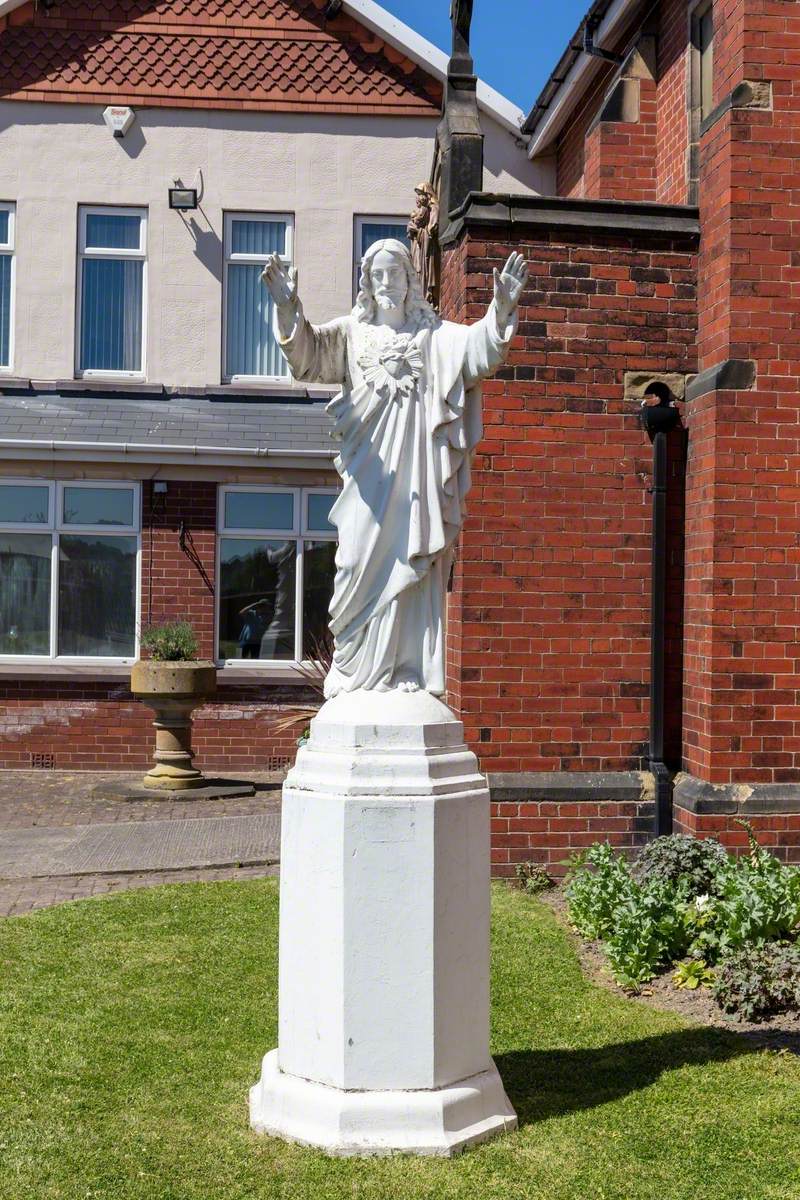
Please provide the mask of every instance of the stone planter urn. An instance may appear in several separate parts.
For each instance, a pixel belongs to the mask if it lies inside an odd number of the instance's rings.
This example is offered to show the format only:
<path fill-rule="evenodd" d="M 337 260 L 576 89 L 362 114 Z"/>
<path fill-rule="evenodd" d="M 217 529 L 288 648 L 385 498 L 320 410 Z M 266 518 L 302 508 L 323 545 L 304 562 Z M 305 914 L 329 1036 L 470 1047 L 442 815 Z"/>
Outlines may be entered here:
<path fill-rule="evenodd" d="M 144 786 L 152 789 L 182 791 L 206 786 L 207 780 L 193 764 L 193 752 L 191 744 L 192 712 L 216 692 L 216 669 L 213 664 L 193 661 L 173 661 L 143 660 L 135 663 L 131 672 L 131 692 L 154 710 L 156 735 L 155 764 L 143 777 Z"/>

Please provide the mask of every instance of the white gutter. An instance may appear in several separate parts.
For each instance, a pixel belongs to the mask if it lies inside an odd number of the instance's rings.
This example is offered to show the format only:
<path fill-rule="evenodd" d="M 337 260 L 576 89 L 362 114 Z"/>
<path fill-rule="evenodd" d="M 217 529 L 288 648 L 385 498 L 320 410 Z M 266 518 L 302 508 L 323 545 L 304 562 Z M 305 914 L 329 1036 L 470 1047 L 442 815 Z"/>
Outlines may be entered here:
<path fill-rule="evenodd" d="M 446 79 L 450 57 L 372 0 L 344 0 L 342 8 L 357 20 L 442 82 Z M 518 136 L 526 114 L 508 99 L 479 79 L 477 85 L 477 99 L 479 107 L 511 133 Z"/>
<path fill-rule="evenodd" d="M 184 445 L 109 442 L 105 443 L 62 440 L 0 438 L 0 457 L 22 457 L 48 455 L 96 455 L 102 458 L 130 458 L 139 461 L 164 461 L 165 457 L 183 459 L 192 458 L 213 458 L 216 464 L 224 460 L 235 459 L 325 460 L 329 461 L 338 453 L 334 446 L 330 450 L 257 447 L 220 447 L 195 444 Z"/>
<path fill-rule="evenodd" d="M 549 106 L 543 119 L 536 129 L 528 148 L 528 154 L 531 159 L 542 153 L 562 129 L 570 115 L 582 97 L 588 84 L 603 60 L 581 53 L 565 77 Z M 595 46 L 609 50 L 642 0 L 614 0 L 593 36 Z"/>

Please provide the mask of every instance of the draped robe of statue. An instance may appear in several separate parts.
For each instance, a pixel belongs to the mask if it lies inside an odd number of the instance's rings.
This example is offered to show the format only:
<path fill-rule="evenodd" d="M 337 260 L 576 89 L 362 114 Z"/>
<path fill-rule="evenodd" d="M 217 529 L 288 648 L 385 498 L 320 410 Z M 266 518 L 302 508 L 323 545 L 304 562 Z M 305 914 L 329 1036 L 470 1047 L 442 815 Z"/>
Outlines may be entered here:
<path fill-rule="evenodd" d="M 444 612 L 447 583 L 470 484 L 471 457 L 482 433 L 480 383 L 503 363 L 518 322 L 515 313 L 500 331 L 493 302 L 484 318 L 469 327 L 421 315 L 415 333 L 399 333 L 351 314 L 318 327 L 307 322 L 300 306 L 292 335 L 278 340 L 296 379 L 341 385 L 341 390 L 328 406 L 340 448 L 335 464 L 344 484 L 329 517 L 339 533 L 334 590 L 330 606 L 330 627 L 334 637 L 334 660 L 325 685 L 326 697 L 360 688 L 384 691 L 409 683 L 437 695 L 445 691 Z"/>

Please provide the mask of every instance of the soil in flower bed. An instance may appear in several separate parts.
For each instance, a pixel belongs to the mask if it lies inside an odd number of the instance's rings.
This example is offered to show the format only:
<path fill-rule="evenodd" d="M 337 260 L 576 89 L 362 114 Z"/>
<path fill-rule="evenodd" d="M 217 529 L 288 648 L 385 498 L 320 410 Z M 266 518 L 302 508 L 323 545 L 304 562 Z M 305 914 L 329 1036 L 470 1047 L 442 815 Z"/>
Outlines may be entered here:
<path fill-rule="evenodd" d="M 800 1056 L 800 1013 L 785 1013 L 757 1023 L 739 1020 L 720 1009 L 708 988 L 700 987 L 694 990 L 675 988 L 673 981 L 673 966 L 643 985 L 640 994 L 627 993 L 614 980 L 599 942 L 585 942 L 570 925 L 567 898 L 562 888 L 554 887 L 538 894 L 538 898 L 552 910 L 568 933 L 585 975 L 593 982 L 617 993 L 624 992 L 638 1003 L 665 1011 L 674 1012 L 703 1024 L 720 1027 L 746 1036 L 757 1045 L 776 1050 L 787 1050 Z"/>

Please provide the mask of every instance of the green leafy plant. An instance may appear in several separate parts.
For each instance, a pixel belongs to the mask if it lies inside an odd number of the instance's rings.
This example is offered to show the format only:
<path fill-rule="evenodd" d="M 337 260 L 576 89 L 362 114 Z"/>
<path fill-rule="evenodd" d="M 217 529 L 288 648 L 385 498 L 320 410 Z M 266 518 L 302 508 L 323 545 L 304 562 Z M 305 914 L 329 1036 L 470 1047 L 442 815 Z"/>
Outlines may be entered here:
<path fill-rule="evenodd" d="M 800 947 L 776 942 L 743 949 L 730 955 L 720 963 L 713 987 L 713 994 L 720 1007 L 740 1019 L 757 1022 L 769 1016 L 800 1007 Z"/>
<path fill-rule="evenodd" d="M 760 847 L 758 853 L 729 864 L 716 880 L 717 895 L 714 900 L 709 925 L 705 933 L 705 942 L 715 958 L 725 957 L 740 949 L 776 940 L 793 938 L 800 927 L 800 871 L 784 865 Z"/>
<path fill-rule="evenodd" d="M 775 1002 L 759 976 L 761 960 L 737 959 L 737 954 L 751 954 L 770 944 L 794 941 L 800 931 L 800 871 L 782 864 L 758 843 L 753 830 L 745 822 L 750 842 L 750 855 L 734 860 L 717 841 L 696 842 L 681 836 L 658 839 L 643 851 L 633 868 L 607 844 L 595 844 L 574 863 L 566 891 L 572 923 L 584 937 L 601 942 L 616 981 L 632 991 L 670 963 L 675 963 L 674 985 L 687 989 L 711 985 L 715 963 L 737 962 L 735 984 L 719 985 L 730 1011 L 759 1011 L 757 1006 Z M 790 1007 L 800 1004 L 800 993 L 784 1002 Z"/>
<path fill-rule="evenodd" d="M 159 661 L 194 661 L 198 658 L 199 646 L 197 637 L 190 623 L 185 620 L 177 620 L 157 625 L 152 625 L 142 631 L 140 642 L 142 647 L 151 659 Z"/>
<path fill-rule="evenodd" d="M 516 865 L 515 870 L 517 885 L 521 890 L 533 895 L 553 887 L 554 881 L 543 864 L 524 862 Z"/>
<path fill-rule="evenodd" d="M 696 990 L 700 987 L 708 987 L 714 982 L 715 976 L 713 970 L 701 959 L 685 959 L 677 964 L 677 968 L 673 975 L 673 981 L 676 988 L 683 990 Z"/>
<path fill-rule="evenodd" d="M 592 940 L 604 940 L 613 934 L 615 925 L 614 917 L 622 902 L 634 896 L 638 890 L 625 861 L 615 853 L 610 845 L 599 843 L 589 848 L 582 862 L 575 867 L 566 889 L 571 920 L 576 929 L 585 937 Z"/>
<path fill-rule="evenodd" d="M 657 838 L 642 849 L 632 867 L 632 876 L 643 885 L 652 882 L 667 884 L 685 880 L 691 896 L 712 892 L 718 872 L 729 862 L 729 856 L 720 842 L 711 838 L 699 840 L 685 835 L 671 835 Z"/>

